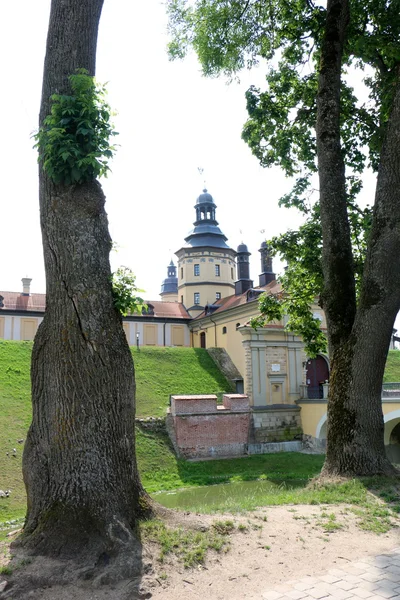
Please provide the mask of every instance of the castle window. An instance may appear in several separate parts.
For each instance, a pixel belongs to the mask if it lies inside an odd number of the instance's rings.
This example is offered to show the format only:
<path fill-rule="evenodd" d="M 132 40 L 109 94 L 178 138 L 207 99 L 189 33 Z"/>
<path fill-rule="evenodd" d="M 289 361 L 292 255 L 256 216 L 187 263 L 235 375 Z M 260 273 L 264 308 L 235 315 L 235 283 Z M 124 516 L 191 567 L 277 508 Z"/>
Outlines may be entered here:
<path fill-rule="evenodd" d="M 220 292 L 216 292 L 216 300 L 222 299 L 221 298 L 221 294 Z"/>
<path fill-rule="evenodd" d="M 222 330 L 222 333 L 225 334 L 227 333 L 227 328 L 225 325 Z"/>
<path fill-rule="evenodd" d="M 217 264 L 215 266 L 215 274 L 216 276 L 220 276 L 220 266 L 221 265 Z"/>
<path fill-rule="evenodd" d="M 183 305 L 183 295 L 181 295 L 181 302 Z"/>
<path fill-rule="evenodd" d="M 236 325 L 236 329 L 238 329 L 241 325 L 242 324 L 238 323 Z"/>
<path fill-rule="evenodd" d="M 183 279 L 183 267 L 181 267 L 181 279 Z"/>
<path fill-rule="evenodd" d="M 196 276 L 200 276 L 200 265 L 198 264 L 194 264 L 194 275 Z"/>
<path fill-rule="evenodd" d="M 231 268 L 231 279 L 234 279 L 234 270 L 235 269 Z"/>
<path fill-rule="evenodd" d="M 195 305 L 199 305 L 200 303 L 200 294 L 199 292 L 195 292 L 194 295 L 194 303 Z"/>

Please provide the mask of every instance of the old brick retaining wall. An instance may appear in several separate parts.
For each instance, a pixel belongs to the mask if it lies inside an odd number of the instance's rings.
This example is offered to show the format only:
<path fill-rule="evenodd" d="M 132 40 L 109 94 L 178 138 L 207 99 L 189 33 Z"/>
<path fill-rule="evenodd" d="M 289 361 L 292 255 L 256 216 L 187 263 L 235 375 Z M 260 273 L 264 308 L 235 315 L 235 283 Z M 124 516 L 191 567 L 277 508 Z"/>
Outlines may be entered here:
<path fill-rule="evenodd" d="M 223 398 L 223 406 L 217 406 L 217 397 L 213 395 L 201 396 L 171 396 L 171 416 L 173 420 L 176 447 L 180 456 L 186 458 L 205 458 L 246 455 L 250 421 L 250 410 L 247 396 L 234 394 L 225 394 Z"/>

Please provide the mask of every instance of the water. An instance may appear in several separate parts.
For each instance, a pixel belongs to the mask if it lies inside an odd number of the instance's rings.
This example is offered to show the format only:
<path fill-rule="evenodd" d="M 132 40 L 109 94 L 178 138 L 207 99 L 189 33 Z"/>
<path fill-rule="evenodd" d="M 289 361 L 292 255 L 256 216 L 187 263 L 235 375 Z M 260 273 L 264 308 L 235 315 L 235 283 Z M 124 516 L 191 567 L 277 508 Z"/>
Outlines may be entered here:
<path fill-rule="evenodd" d="M 168 492 L 159 492 L 152 495 L 155 500 L 167 508 L 174 508 L 182 510 L 203 511 L 210 511 L 220 509 L 239 508 L 255 502 L 265 496 L 274 494 L 280 491 L 289 491 L 295 488 L 303 487 L 307 484 L 307 480 L 292 480 L 288 481 L 276 480 L 257 480 L 255 481 L 245 481 L 239 482 L 218 484 L 187 489 L 176 490 Z"/>

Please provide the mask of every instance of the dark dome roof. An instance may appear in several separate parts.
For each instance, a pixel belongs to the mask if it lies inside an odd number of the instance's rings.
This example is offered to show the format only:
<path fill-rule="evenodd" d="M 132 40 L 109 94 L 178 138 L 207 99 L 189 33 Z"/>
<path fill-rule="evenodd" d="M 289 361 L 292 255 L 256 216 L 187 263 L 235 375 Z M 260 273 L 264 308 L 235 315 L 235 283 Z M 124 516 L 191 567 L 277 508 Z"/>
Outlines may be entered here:
<path fill-rule="evenodd" d="M 267 248 L 268 248 L 268 245 L 266 241 L 263 241 L 261 244 L 261 245 L 260 249 Z"/>
<path fill-rule="evenodd" d="M 242 243 L 237 247 L 237 252 L 239 253 L 244 252 L 248 252 L 248 248 L 246 244 Z"/>
<path fill-rule="evenodd" d="M 214 201 L 212 196 L 208 193 L 206 188 L 204 188 L 202 194 L 200 194 L 196 201 L 196 204 L 203 204 L 205 203 L 210 204 L 210 203 L 214 204 Z"/>

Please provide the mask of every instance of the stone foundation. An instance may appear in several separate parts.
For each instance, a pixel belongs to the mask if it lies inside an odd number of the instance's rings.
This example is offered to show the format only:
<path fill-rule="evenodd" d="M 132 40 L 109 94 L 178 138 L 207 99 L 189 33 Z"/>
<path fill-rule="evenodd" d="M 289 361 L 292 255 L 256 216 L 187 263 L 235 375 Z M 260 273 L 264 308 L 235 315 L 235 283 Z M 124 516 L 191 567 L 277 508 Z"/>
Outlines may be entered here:
<path fill-rule="evenodd" d="M 254 407 L 252 414 L 252 429 L 251 442 L 256 444 L 265 443 L 276 443 L 293 441 L 302 439 L 302 433 L 300 413 L 300 407 L 291 405 L 281 406 L 273 406 L 260 408 Z"/>

